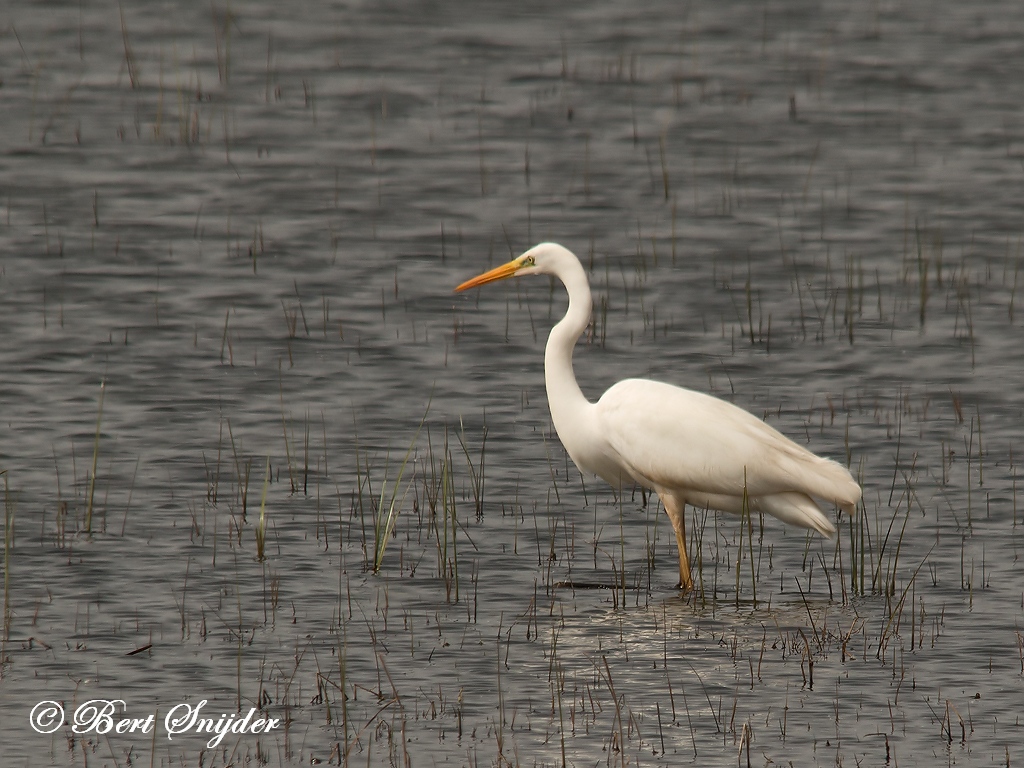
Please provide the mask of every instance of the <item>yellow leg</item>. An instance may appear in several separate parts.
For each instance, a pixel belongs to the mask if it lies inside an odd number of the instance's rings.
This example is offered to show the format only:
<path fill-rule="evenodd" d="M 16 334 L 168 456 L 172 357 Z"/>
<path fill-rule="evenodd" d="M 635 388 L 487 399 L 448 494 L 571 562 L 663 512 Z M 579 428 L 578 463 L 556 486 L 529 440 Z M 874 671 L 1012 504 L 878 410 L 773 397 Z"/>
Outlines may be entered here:
<path fill-rule="evenodd" d="M 693 585 L 686 545 L 685 503 L 670 494 L 666 493 L 659 495 L 672 524 L 675 534 L 679 558 L 679 574 L 680 578 L 678 588 L 684 591 L 692 589 Z"/>

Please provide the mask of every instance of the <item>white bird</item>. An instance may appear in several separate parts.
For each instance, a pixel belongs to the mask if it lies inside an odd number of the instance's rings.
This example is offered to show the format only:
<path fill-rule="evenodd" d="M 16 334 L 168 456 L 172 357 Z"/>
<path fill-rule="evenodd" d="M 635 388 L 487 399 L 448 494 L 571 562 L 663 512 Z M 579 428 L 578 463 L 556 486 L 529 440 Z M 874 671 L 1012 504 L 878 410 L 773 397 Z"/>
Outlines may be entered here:
<path fill-rule="evenodd" d="M 748 512 L 764 512 L 790 524 L 815 530 L 830 538 L 836 529 L 811 497 L 818 498 L 853 514 L 862 490 L 844 466 L 811 453 L 743 409 L 713 396 L 651 380 L 630 378 L 614 384 L 595 404 L 588 401 L 576 382 L 572 364 L 573 347 L 590 322 L 592 307 L 590 286 L 582 264 L 571 251 L 555 243 L 541 243 L 507 263 L 464 282 L 454 290 L 461 291 L 513 276 L 543 274 L 556 276 L 568 290 L 569 304 L 565 317 L 552 328 L 545 348 L 545 382 L 552 421 L 560 440 L 581 472 L 599 475 L 618 492 L 636 483 L 657 493 L 671 521 L 678 546 L 680 589 L 693 588 L 686 543 L 685 505 L 742 514 L 746 503 Z"/>

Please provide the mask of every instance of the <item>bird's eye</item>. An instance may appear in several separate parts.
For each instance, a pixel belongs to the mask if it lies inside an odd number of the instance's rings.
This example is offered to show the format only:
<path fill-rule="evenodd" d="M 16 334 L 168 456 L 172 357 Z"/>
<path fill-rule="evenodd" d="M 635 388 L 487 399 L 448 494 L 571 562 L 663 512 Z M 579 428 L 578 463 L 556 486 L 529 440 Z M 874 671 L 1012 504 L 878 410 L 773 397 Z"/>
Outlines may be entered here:
<path fill-rule="evenodd" d="M 525 259 L 524 264 L 524 266 L 531 267 L 535 265 L 535 260 L 533 256 L 529 256 Z"/>

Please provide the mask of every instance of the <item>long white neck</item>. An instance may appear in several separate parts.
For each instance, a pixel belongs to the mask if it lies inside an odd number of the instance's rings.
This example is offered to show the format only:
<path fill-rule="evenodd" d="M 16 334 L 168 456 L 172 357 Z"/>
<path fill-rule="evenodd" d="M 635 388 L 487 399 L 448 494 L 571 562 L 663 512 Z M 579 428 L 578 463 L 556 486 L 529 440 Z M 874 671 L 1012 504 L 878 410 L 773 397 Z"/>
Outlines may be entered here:
<path fill-rule="evenodd" d="M 572 424 L 581 422 L 582 412 L 591 407 L 575 380 L 572 361 L 574 346 L 589 324 L 592 307 L 591 293 L 585 271 L 577 260 L 573 259 L 571 264 L 561 270 L 559 275 L 569 294 L 569 306 L 564 318 L 552 328 L 545 349 L 545 383 L 553 423 L 563 443 L 572 455 L 574 447 L 569 444 L 573 433 Z"/>

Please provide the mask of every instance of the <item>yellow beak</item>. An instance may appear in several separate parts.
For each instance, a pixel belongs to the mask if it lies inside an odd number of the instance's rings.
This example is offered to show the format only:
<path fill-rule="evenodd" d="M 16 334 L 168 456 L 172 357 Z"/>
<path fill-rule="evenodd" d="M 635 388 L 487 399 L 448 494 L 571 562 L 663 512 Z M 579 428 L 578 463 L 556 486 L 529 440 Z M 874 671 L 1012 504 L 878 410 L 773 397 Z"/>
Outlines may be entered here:
<path fill-rule="evenodd" d="M 464 282 L 455 288 L 455 292 L 459 292 L 513 276 L 523 265 L 521 259 L 516 259 Z"/>

